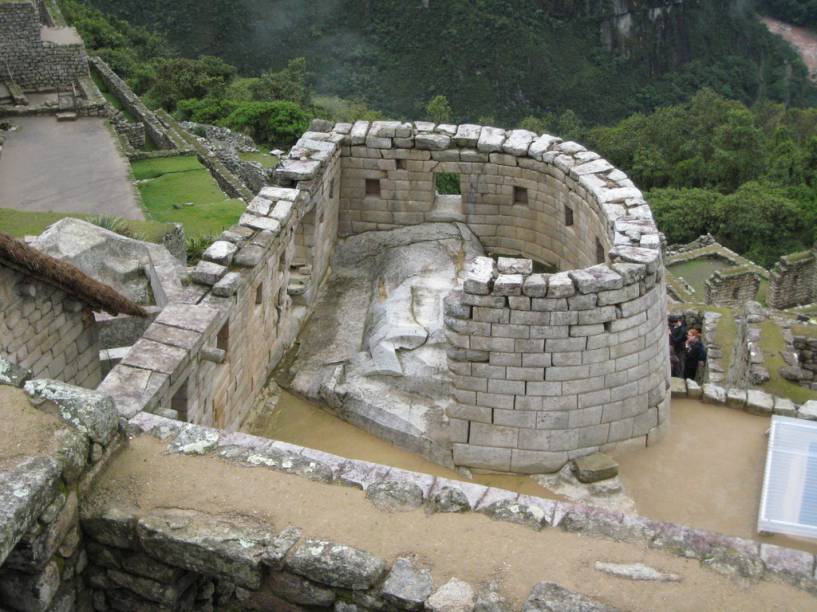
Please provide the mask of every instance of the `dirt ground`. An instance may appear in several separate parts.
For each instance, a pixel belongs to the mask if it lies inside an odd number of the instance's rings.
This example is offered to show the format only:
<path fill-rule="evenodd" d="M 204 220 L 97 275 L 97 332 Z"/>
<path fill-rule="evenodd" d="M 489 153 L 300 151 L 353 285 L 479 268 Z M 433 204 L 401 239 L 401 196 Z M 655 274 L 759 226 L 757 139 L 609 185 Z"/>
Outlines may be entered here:
<path fill-rule="evenodd" d="M 812 80 L 817 80 L 817 34 L 809 29 L 791 25 L 770 17 L 761 17 L 761 21 L 766 25 L 771 32 L 781 37 L 789 43 L 797 50 L 807 67 Z"/>
<path fill-rule="evenodd" d="M 114 138 L 102 118 L 85 118 L 72 122 L 59 122 L 53 117 L 21 117 L 8 120 L 20 129 L 4 132 L 6 138 L 0 163 L 0 207 L 29 211 L 57 211 L 112 215 L 135 220 L 145 219 L 135 190 L 129 179 L 130 166 L 117 148 Z"/>
<path fill-rule="evenodd" d="M 421 562 L 432 569 L 436 586 L 455 576 L 476 585 L 495 578 L 515 604 L 519 606 L 535 583 L 548 579 L 626 610 L 722 610 L 726 609 L 815 610 L 815 598 L 786 584 L 765 581 L 755 584 L 739 583 L 701 567 L 696 561 L 678 558 L 641 546 L 591 538 L 549 529 L 537 533 L 520 526 L 497 522 L 478 514 L 454 515 L 428 515 L 421 511 L 390 514 L 376 510 L 357 489 L 320 484 L 261 468 L 240 467 L 213 457 L 165 456 L 162 442 L 140 436 L 119 456 L 98 483 L 92 503 L 110 506 L 137 506 L 143 511 L 163 507 L 191 508 L 215 514 L 238 514 L 268 521 L 276 531 L 292 524 L 302 528 L 306 537 L 319 537 L 362 548 L 392 562 L 399 555 L 416 554 Z M 597 560 L 616 562 L 639 562 L 683 576 L 682 583 L 637 583 L 601 574 L 592 567 Z"/>
<path fill-rule="evenodd" d="M 57 417 L 46 414 L 32 406 L 22 390 L 7 386 L 0 386 L 0 471 L 11 468 L 27 458 L 45 454 L 56 448 L 55 431 L 65 427 Z"/>

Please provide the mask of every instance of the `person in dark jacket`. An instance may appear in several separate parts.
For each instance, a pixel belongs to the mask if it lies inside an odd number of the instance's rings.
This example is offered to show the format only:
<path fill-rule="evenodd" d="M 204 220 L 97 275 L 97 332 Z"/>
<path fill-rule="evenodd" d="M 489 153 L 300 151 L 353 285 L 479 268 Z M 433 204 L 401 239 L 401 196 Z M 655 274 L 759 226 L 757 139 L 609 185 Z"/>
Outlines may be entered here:
<path fill-rule="evenodd" d="M 699 364 L 706 361 L 707 357 L 706 350 L 703 344 L 699 330 L 693 329 L 688 332 L 688 338 L 686 344 L 685 369 L 684 376 L 687 379 L 696 380 Z"/>
<path fill-rule="evenodd" d="M 683 318 L 678 316 L 674 321 L 670 329 L 670 339 L 675 353 L 682 361 L 687 338 L 687 327 Z"/>

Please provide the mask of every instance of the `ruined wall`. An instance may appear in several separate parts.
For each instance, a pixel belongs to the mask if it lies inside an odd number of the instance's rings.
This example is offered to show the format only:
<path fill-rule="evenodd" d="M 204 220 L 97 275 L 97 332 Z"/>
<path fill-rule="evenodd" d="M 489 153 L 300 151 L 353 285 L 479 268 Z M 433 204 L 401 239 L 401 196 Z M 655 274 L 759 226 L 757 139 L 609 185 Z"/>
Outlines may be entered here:
<path fill-rule="evenodd" d="M 148 137 L 159 149 L 175 149 L 175 145 L 166 132 L 165 128 L 153 112 L 148 109 L 141 100 L 113 70 L 99 57 L 90 57 L 91 66 L 101 78 L 106 87 L 139 122 L 143 123 Z"/>
<path fill-rule="evenodd" d="M 0 2 L 0 64 L 3 70 L 3 78 L 7 80 L 9 72 L 15 83 L 26 89 L 55 88 L 67 85 L 84 76 L 88 76 L 88 67 L 87 58 L 81 41 L 74 44 L 59 44 L 43 40 L 38 7 L 28 0 L 20 0 L 16 2 Z"/>
<path fill-rule="evenodd" d="M 783 309 L 814 302 L 817 298 L 817 261 L 813 252 L 808 251 L 782 256 L 770 273 L 770 280 L 767 297 L 767 303 L 770 308 Z"/>
<path fill-rule="evenodd" d="M 21 367 L 32 371 L 34 376 L 55 379 L 89 388 L 95 387 L 100 382 L 99 343 L 93 313 L 58 289 L 25 276 L 18 272 L 0 265 L 0 354 Z"/>
<path fill-rule="evenodd" d="M 121 446 L 122 439 L 118 431 L 118 419 L 111 399 L 99 393 L 51 381 L 35 380 L 25 383 L 25 392 L 31 399 L 32 407 L 21 390 L 0 384 L 0 393 L 6 403 L 35 413 L 35 408 L 61 418 L 52 420 L 53 442 L 35 456 L 32 450 L 21 446 L 21 456 L 6 464 L 0 478 L 0 599 L 4 610 L 34 611 L 83 609 L 84 575 L 88 562 L 85 543 L 80 526 L 80 502 L 87 495 L 95 477 Z M 23 386 L 24 377 L 17 377 L 14 386 Z M 8 366 L 0 360 L 0 371 Z"/>
<path fill-rule="evenodd" d="M 705 304 L 737 308 L 750 301 L 755 301 L 760 285 L 760 277 L 754 270 L 739 268 L 726 268 L 714 272 L 705 282 Z"/>
<path fill-rule="evenodd" d="M 266 187 L 250 204 L 238 225 L 225 232 L 206 252 L 192 274 L 195 284 L 181 301 L 169 304 L 116 368 L 105 379 L 99 388 L 114 395 L 120 414 L 131 416 L 143 410 L 165 414 L 199 424 L 234 430 L 244 421 L 260 389 L 295 338 L 308 311 L 308 303 L 294 304 L 290 296 L 291 266 L 309 264 L 313 274 L 304 281 L 309 285 L 299 292 L 310 300 L 327 270 L 336 235 L 339 198 L 334 184 L 339 183 L 340 148 L 328 139 L 333 135 L 306 133 L 304 139 L 317 139 L 329 146 L 329 154 L 311 175 L 292 188 Z M 313 248 L 308 262 L 296 261 L 298 235 L 308 230 Z M 315 218 L 315 222 L 304 225 L 305 217 Z"/>

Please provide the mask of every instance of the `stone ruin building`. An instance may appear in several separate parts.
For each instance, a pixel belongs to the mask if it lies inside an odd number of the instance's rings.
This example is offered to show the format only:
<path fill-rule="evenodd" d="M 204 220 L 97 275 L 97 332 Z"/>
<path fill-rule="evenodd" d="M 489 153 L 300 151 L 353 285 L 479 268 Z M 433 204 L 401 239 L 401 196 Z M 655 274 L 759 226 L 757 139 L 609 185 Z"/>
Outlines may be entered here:
<path fill-rule="evenodd" d="M 139 305 L 70 265 L 47 255 L 36 249 L 0 233 L 0 355 L 36 377 L 54 379 L 92 389 L 101 382 L 99 331 L 92 311 L 103 311 L 111 315 L 128 315 L 142 318 L 147 314 Z"/>

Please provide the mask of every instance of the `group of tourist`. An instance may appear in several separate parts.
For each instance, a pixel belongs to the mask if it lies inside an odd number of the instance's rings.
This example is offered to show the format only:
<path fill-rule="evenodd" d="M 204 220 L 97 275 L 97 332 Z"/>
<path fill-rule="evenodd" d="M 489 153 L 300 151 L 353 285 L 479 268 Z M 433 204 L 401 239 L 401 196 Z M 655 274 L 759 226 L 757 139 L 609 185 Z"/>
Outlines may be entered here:
<path fill-rule="evenodd" d="M 707 357 L 706 349 L 703 343 L 700 329 L 695 327 L 688 329 L 685 318 L 681 316 L 671 316 L 669 320 L 669 328 L 668 332 L 670 347 L 671 375 L 675 377 L 696 380 L 700 364 L 706 361 Z"/>

